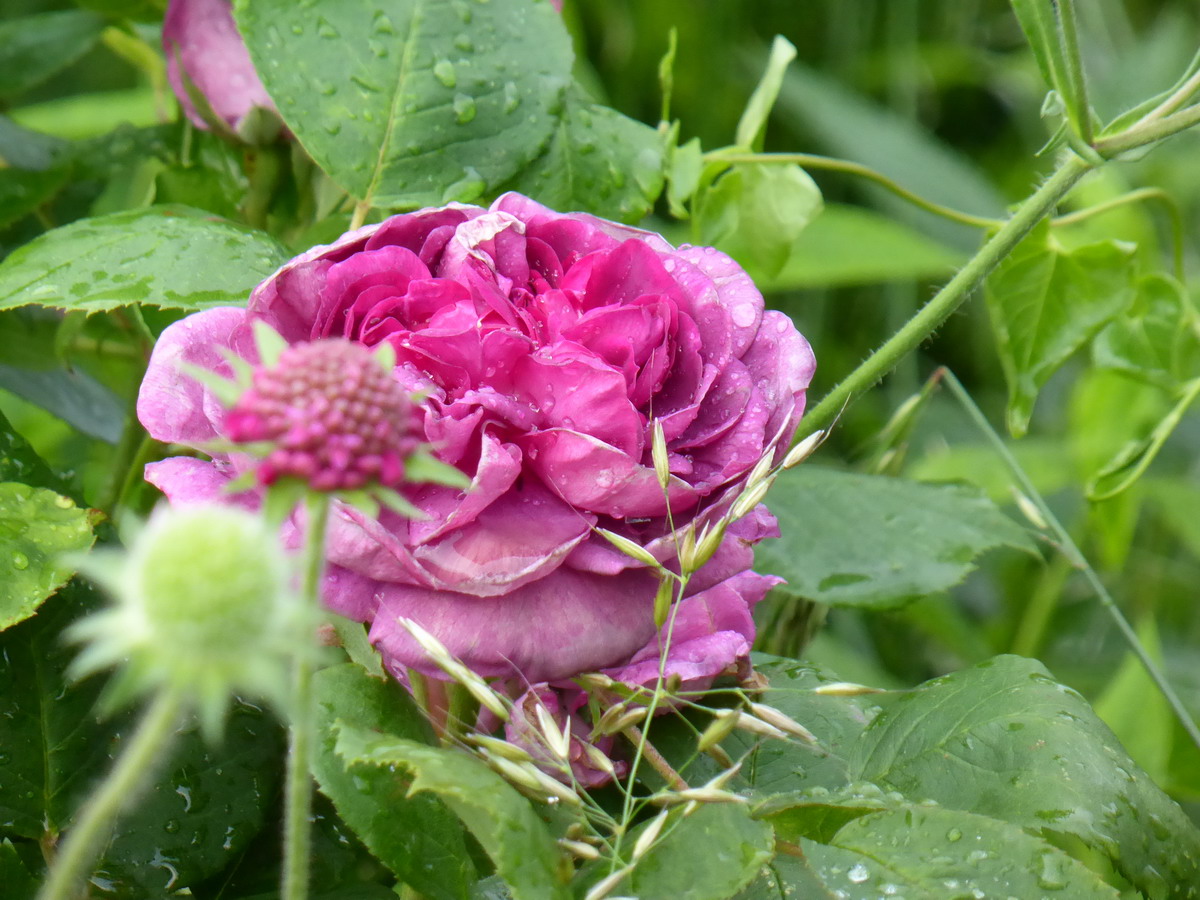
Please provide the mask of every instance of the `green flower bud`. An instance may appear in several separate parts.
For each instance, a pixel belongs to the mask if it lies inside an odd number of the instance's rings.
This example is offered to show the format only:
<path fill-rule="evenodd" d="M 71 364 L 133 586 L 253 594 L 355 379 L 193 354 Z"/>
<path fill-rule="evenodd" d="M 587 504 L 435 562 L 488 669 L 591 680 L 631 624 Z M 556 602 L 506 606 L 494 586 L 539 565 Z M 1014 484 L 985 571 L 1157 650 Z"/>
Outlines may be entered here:
<path fill-rule="evenodd" d="M 107 588 L 116 598 L 114 606 L 74 625 L 71 638 L 88 644 L 73 664 L 73 674 L 80 677 L 105 668 L 125 664 L 107 699 L 110 706 L 124 703 L 130 696 L 164 688 L 182 690 L 200 711 L 202 724 L 210 735 L 218 735 L 231 694 L 246 692 L 280 702 L 287 696 L 287 656 L 303 636 L 301 615 L 288 590 L 288 566 L 276 539 L 257 516 L 234 506 L 208 506 L 159 509 L 126 552 L 100 550 L 84 560 L 80 569 Z"/>

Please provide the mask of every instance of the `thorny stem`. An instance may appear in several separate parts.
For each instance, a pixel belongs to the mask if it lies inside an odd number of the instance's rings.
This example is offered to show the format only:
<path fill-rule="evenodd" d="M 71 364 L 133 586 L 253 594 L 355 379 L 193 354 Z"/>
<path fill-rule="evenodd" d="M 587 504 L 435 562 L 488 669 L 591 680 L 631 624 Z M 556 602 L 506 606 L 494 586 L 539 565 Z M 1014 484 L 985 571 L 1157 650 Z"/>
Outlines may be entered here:
<path fill-rule="evenodd" d="M 904 326 L 835 387 L 802 420 L 795 437 L 799 440 L 829 425 L 847 403 L 873 385 L 894 368 L 903 357 L 917 348 L 967 299 L 983 280 L 1037 223 L 1047 215 L 1091 168 L 1092 164 L 1072 154 L 1012 216 L 962 269 Z"/>
<path fill-rule="evenodd" d="M 1070 563 L 1082 573 L 1129 646 L 1170 706 L 1195 745 L 1200 749 L 1200 729 L 1157 664 L 1151 657 L 1097 574 L 1061 523 L 1051 510 L 1018 462 L 954 374 L 946 369 L 944 379 L 971 419 L 1003 460 L 1020 488 L 1037 508 L 1059 547 Z"/>
<path fill-rule="evenodd" d="M 165 757 L 164 748 L 170 741 L 177 727 L 182 709 L 182 697 L 179 688 L 166 688 L 157 695 L 108 777 L 88 800 L 70 829 L 38 896 L 38 900 L 68 900 L 75 897 L 79 881 L 86 876 L 109 835 L 112 824 L 120 811 L 138 791 Z"/>
<path fill-rule="evenodd" d="M 293 665 L 294 694 L 285 790 L 284 853 L 282 897 L 286 900 L 307 900 L 311 849 L 310 817 L 312 796 L 310 761 L 314 730 L 311 687 L 312 675 L 311 648 L 306 644 L 296 649 Z M 313 492 L 307 496 L 307 532 L 305 542 L 302 602 L 308 614 L 319 609 L 320 584 L 324 566 L 324 546 L 330 507 L 329 495 Z"/>

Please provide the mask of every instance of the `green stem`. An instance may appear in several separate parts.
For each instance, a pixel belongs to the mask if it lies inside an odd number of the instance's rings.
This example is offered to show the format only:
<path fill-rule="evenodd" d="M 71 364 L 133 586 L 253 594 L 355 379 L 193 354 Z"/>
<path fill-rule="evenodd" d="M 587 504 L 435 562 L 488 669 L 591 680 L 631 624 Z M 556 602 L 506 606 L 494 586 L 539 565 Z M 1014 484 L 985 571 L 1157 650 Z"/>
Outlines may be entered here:
<path fill-rule="evenodd" d="M 1185 81 L 1162 103 L 1136 123 L 1132 128 L 1137 128 L 1149 123 L 1160 119 L 1177 111 L 1200 90 L 1200 68 L 1192 76 Z"/>
<path fill-rule="evenodd" d="M 901 359 L 920 345 L 956 310 L 995 267 L 1041 219 L 1050 213 L 1055 206 L 1092 167 L 1090 163 L 1072 154 L 1013 215 L 963 268 L 902 328 L 823 398 L 801 421 L 796 438 L 801 439 L 829 425 L 852 399 L 873 385 L 894 368 Z"/>
<path fill-rule="evenodd" d="M 1200 122 L 1200 104 L 1161 118 L 1147 119 L 1125 131 L 1111 137 L 1099 140 L 1094 145 L 1096 150 L 1105 158 L 1111 158 L 1125 152 L 1158 142 L 1190 128 Z"/>
<path fill-rule="evenodd" d="M 1058 0 L 1060 43 L 1068 69 L 1066 73 L 1069 88 L 1073 94 L 1072 106 L 1080 118 L 1074 124 L 1077 135 L 1085 145 L 1090 145 L 1093 139 L 1091 113 L 1088 103 L 1086 85 L 1078 39 L 1078 31 L 1074 6 L 1074 0 Z"/>
<path fill-rule="evenodd" d="M 310 760 L 314 729 L 311 692 L 312 656 L 306 629 L 304 643 L 296 649 L 293 665 L 294 695 L 285 791 L 284 856 L 282 897 L 286 900 L 306 900 L 308 895 L 311 848 L 310 817 L 312 798 Z M 302 601 L 305 605 L 306 621 L 319 609 L 321 576 L 324 568 L 324 546 L 330 507 L 329 495 L 313 492 L 307 496 L 307 529 L 303 561 L 304 575 Z"/>
<path fill-rule="evenodd" d="M 157 695 L 110 774 L 89 799 L 72 825 L 38 896 L 38 900 L 74 900 L 81 879 L 86 877 L 109 835 L 112 824 L 119 813 L 155 771 L 177 727 L 182 709 L 181 691 L 169 687 Z"/>
<path fill-rule="evenodd" d="M 364 200 L 355 204 L 348 230 L 353 231 L 362 226 L 370 209 L 370 200 Z"/>
<path fill-rule="evenodd" d="M 1082 572 L 1097 597 L 1127 643 L 1172 709 L 1183 727 L 1195 745 L 1200 749 L 1200 729 L 1157 664 L 1151 657 L 1093 568 L 1032 483 L 1028 476 L 954 374 L 947 369 L 944 379 L 969 416 L 1003 460 L 1022 491 L 1037 508 L 1060 549 L 1070 564 Z"/>
<path fill-rule="evenodd" d="M 811 154 L 797 153 L 763 153 L 729 152 L 718 150 L 705 155 L 705 162 L 724 162 L 734 164 L 796 164 L 806 169 L 832 171 L 864 178 L 882 187 L 918 207 L 927 211 L 963 225 L 984 228 L 995 228 L 1002 224 L 1001 220 L 977 216 L 950 208 L 926 199 L 902 186 L 878 171 L 851 161 Z"/>

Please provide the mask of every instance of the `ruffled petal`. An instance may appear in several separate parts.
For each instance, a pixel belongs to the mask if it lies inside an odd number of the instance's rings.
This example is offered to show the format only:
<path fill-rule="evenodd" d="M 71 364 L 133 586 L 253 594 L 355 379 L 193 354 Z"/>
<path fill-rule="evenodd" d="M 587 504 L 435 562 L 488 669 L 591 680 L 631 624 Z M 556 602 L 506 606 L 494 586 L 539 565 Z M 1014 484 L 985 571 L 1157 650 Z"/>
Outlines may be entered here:
<path fill-rule="evenodd" d="M 234 333 L 245 323 L 246 311 L 232 307 L 219 307 L 197 313 L 172 324 L 163 332 L 154 348 L 139 393 L 137 408 L 138 418 L 154 439 L 198 448 L 216 439 L 225 413 L 224 407 L 209 390 L 180 368 L 185 364 L 212 371 L 226 378 L 232 377 L 232 369 L 220 351 L 232 348 Z"/>

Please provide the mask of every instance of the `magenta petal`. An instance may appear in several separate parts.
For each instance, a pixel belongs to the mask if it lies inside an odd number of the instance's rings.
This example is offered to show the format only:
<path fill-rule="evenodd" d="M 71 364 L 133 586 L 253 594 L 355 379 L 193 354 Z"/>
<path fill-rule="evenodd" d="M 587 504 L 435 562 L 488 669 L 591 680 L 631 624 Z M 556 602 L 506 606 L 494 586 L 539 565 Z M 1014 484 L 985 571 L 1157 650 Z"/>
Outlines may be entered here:
<path fill-rule="evenodd" d="M 653 636 L 652 604 L 656 580 L 644 572 L 628 572 L 602 579 L 561 567 L 545 577 L 493 600 L 394 584 L 381 584 L 382 598 L 369 635 L 390 663 L 437 675 L 441 672 L 397 621 L 400 616 L 413 619 L 440 639 L 453 655 L 484 677 L 518 677 L 528 682 L 549 681 L 614 664 L 645 644 Z"/>
<path fill-rule="evenodd" d="M 237 504 L 251 510 L 258 510 L 260 503 L 258 496 L 252 492 L 233 494 L 225 491 L 234 474 L 229 464 L 204 461 L 191 457 L 171 457 L 160 461 L 147 464 L 144 471 L 146 480 L 162 491 L 172 505 L 185 506 L 209 503 Z"/>
<path fill-rule="evenodd" d="M 785 314 L 775 311 L 769 311 L 763 315 L 761 327 L 750 347 L 742 358 L 771 412 L 765 426 L 766 438 L 773 439 L 782 432 L 781 445 L 785 446 L 789 442 L 805 406 L 805 392 L 815 372 L 815 360 L 811 347 Z"/>
<path fill-rule="evenodd" d="M 219 426 L 225 415 L 224 407 L 209 390 L 181 370 L 181 365 L 186 364 L 214 372 L 229 379 L 233 372 L 220 350 L 231 348 L 234 333 L 246 320 L 246 312 L 240 308 L 220 307 L 194 314 L 169 326 L 162 334 L 154 348 L 139 393 L 137 408 L 138 418 L 153 438 L 163 442 L 198 447 L 217 438 Z"/>
<path fill-rule="evenodd" d="M 229 0 L 171 0 L 164 18 L 162 34 L 164 54 L 167 60 L 168 78 L 177 97 L 188 116 L 197 127 L 207 130 L 208 126 L 197 112 L 184 86 L 183 72 L 207 100 L 214 113 L 234 127 L 254 107 L 274 110 L 274 105 L 258 77 L 248 52 L 236 28 Z"/>
<path fill-rule="evenodd" d="M 439 540 L 412 547 L 411 554 L 426 574 L 428 584 L 450 591 L 459 591 L 482 597 L 501 595 L 546 575 L 556 569 L 571 550 L 590 533 L 594 518 L 569 507 L 539 484 L 530 481 L 522 488 L 506 492 L 477 514 L 471 522 L 444 534 Z"/>
<path fill-rule="evenodd" d="M 668 507 L 653 468 L 641 465 L 620 450 L 591 436 L 560 428 L 554 428 L 522 436 L 517 439 L 532 467 L 543 481 L 571 506 L 597 513 L 626 518 L 664 515 Z M 693 507 L 699 498 L 693 486 L 673 477 L 670 486 L 670 504 L 673 512 L 682 513 Z"/>
<path fill-rule="evenodd" d="M 478 465 L 470 488 L 465 495 L 459 489 L 438 485 L 431 485 L 421 488 L 414 498 L 415 502 L 430 518 L 412 522 L 410 526 L 411 540 L 417 545 L 427 543 L 454 529 L 471 523 L 482 511 L 511 487 L 520 473 L 522 460 L 520 450 L 511 444 L 504 444 L 493 435 L 485 433 L 482 438 L 482 448 Z"/>
<path fill-rule="evenodd" d="M 740 266 L 724 253 L 709 247 L 682 246 L 677 252 L 678 256 L 692 265 L 711 283 L 722 307 L 727 311 L 732 328 L 733 354 L 740 357 L 751 344 L 763 315 L 763 298 L 752 280 Z M 704 286 L 685 269 L 681 269 L 677 274 L 681 282 L 698 295 L 704 294 Z"/>

